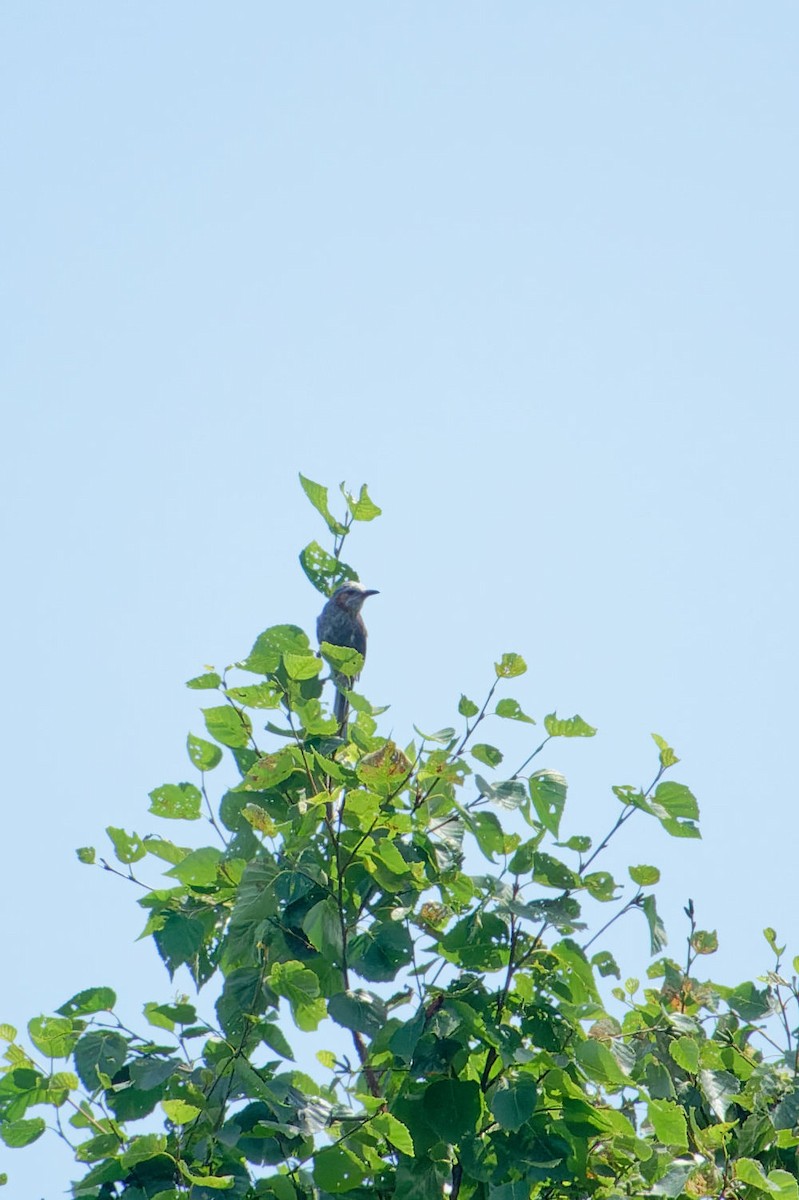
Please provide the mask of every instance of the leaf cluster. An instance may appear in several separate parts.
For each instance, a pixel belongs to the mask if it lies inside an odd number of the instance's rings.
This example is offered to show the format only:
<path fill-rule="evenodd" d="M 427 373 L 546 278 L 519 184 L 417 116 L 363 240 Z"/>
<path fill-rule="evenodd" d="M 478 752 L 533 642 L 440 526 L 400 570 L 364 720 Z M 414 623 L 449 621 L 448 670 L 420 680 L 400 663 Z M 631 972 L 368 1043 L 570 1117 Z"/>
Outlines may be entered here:
<path fill-rule="evenodd" d="M 143 1031 L 124 1026 L 111 988 L 90 987 L 27 1027 L 27 1040 L 0 1026 L 7 1047 L 0 1089 L 0 1135 L 11 1148 L 33 1144 L 50 1127 L 73 1147 L 82 1174 L 71 1195 L 89 1200 L 206 1200 L 220 1193 L 245 1200 L 326 1200 L 346 1193 L 354 1200 L 424 1199 L 487 1200 L 766 1195 L 798 1200 L 797 982 L 785 976 L 774 930 L 765 931 L 776 964 L 765 980 L 730 988 L 697 979 L 694 965 L 715 950 L 715 934 L 697 928 L 691 903 L 685 963 L 661 955 L 667 938 L 656 906 L 657 867 L 634 863 L 621 881 L 597 862 L 628 821 L 654 821 L 672 838 L 698 838 L 698 805 L 688 786 L 665 777 L 679 760 L 660 735 L 650 787 L 614 787 L 615 817 L 601 842 L 563 832 L 568 782 L 539 758 L 556 738 L 590 738 L 597 732 L 579 716 L 544 715 L 541 735 L 520 701 L 504 692 L 527 671 L 520 654 L 502 654 L 481 703 L 461 695 L 455 725 L 399 743 L 379 729 L 380 708 L 352 692 L 352 719 L 343 735 L 323 699 L 325 666 L 300 628 L 284 624 L 264 630 L 236 669 L 207 670 L 187 684 L 209 695 L 202 734 L 189 733 L 186 749 L 195 782 L 166 783 L 150 792 L 150 814 L 162 822 L 205 822 L 215 844 L 188 846 L 162 832 L 143 836 L 110 826 L 111 862 L 84 847 L 78 857 L 141 885 L 145 929 L 170 975 L 188 976 L 199 997 L 145 1004 Z M 300 479 L 333 539 L 332 553 L 306 546 L 302 567 L 323 593 L 354 573 L 339 558 L 351 525 L 379 515 L 364 487 L 340 520 L 331 514 L 326 488 Z M 610 925 L 641 913 L 653 955 L 645 985 L 626 979 L 602 939 Z M 505 720 L 520 723 L 531 735 L 526 758 L 511 772 L 498 745 Z M 322 1028 L 329 1048 L 318 1052 L 313 1071 L 295 1046 Z M 231 785 L 213 789 L 214 774 L 226 760 L 235 774 Z M 210 1016 L 199 1005 L 212 981 L 218 995 Z M 153 884 L 141 876 L 153 865 L 162 872 Z"/>

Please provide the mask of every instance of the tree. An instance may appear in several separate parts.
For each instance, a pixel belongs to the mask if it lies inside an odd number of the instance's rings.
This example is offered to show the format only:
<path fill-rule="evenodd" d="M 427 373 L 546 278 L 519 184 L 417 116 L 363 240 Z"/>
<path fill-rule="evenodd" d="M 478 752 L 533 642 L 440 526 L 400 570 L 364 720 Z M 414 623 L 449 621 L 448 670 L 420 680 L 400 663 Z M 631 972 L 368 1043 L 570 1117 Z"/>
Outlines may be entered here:
<path fill-rule="evenodd" d="M 188 998 L 144 1005 L 145 1029 L 137 1034 L 121 1026 L 110 987 L 89 988 L 29 1024 L 25 1043 L 5 1025 L 6 1065 L 0 1085 L 0 1133 L 8 1146 L 27 1146 L 45 1133 L 48 1108 L 57 1134 L 71 1143 L 82 1174 L 71 1193 L 80 1198 L 326 1200 L 346 1193 L 353 1200 L 526 1200 L 530 1197 L 767 1196 L 798 1200 L 797 981 L 785 977 L 775 932 L 764 931 L 776 963 L 762 982 L 727 987 L 697 979 L 694 966 L 715 949 L 715 934 L 697 928 L 692 902 L 685 964 L 662 955 L 666 938 L 655 903 L 656 866 L 630 865 L 631 898 L 599 863 L 606 847 L 628 821 L 656 821 L 669 837 L 698 838 L 698 804 L 688 787 L 667 777 L 679 760 L 659 735 L 649 789 L 614 788 L 620 807 L 598 846 L 581 836 L 559 839 L 568 784 L 539 757 L 553 738 L 591 738 L 596 731 L 580 717 L 544 716 L 542 733 L 507 688 L 527 670 L 518 653 L 501 653 L 482 704 L 460 696 L 457 728 L 421 733 L 403 747 L 379 731 L 380 709 L 350 690 L 351 721 L 343 737 L 323 698 L 325 668 L 354 681 L 364 663 L 356 652 L 324 644 L 321 659 L 301 628 L 287 624 L 263 631 L 242 663 L 190 679 L 187 686 L 210 696 L 203 713 L 206 736 L 188 735 L 187 752 L 198 779 L 156 787 L 148 811 L 169 825 L 205 819 L 216 844 L 189 848 L 160 833 L 140 837 L 109 827 L 116 867 L 83 848 L 79 859 L 132 878 L 159 862 L 165 877 L 143 895 L 146 927 L 171 977 L 185 967 L 200 994 L 215 981 L 219 994 L 210 1018 Z M 304 572 L 323 595 L 357 574 L 340 556 L 354 525 L 380 515 L 365 489 L 344 496 L 346 516 L 333 516 L 326 488 L 301 477 L 302 486 L 333 540 L 331 553 L 314 541 L 299 556 Z M 601 940 L 606 928 L 636 909 L 647 921 L 653 956 L 645 986 L 626 980 Z M 498 747 L 475 736 L 511 720 L 530 730 L 530 750 L 509 775 Z M 327 1021 L 330 1032 L 312 1076 L 295 1062 L 292 1044 Z M 212 802 L 213 773 L 228 754 L 238 781 Z M 611 915 L 587 927 L 596 905 Z"/>

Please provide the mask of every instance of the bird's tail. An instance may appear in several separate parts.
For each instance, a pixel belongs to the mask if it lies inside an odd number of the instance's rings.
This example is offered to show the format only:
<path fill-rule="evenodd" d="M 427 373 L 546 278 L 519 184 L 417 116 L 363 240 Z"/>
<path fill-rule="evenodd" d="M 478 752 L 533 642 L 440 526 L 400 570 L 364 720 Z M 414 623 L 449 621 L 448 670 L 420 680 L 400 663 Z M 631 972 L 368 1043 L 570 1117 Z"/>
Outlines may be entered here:
<path fill-rule="evenodd" d="M 336 694 L 334 706 L 334 715 L 338 723 L 340 736 L 346 738 L 349 714 L 349 703 L 343 689 L 345 682 L 343 676 L 335 676 L 334 681 L 336 688 Z"/>

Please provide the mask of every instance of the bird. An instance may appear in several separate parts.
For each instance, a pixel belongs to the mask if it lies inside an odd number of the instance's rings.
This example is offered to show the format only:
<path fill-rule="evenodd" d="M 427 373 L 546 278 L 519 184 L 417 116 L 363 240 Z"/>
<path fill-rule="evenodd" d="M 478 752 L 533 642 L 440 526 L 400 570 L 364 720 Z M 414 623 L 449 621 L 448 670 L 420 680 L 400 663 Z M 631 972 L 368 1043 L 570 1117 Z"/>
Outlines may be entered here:
<path fill-rule="evenodd" d="M 317 620 L 317 637 L 320 644 L 326 642 L 332 645 L 354 649 L 365 659 L 367 632 L 361 613 L 364 601 L 370 596 L 379 594 L 376 589 L 367 589 L 357 581 L 348 581 L 337 588 L 329 598 Z M 352 681 L 333 671 L 333 680 L 337 690 L 334 708 L 334 713 L 339 725 L 339 733 L 344 734 L 346 730 L 349 707 L 343 688 Z"/>

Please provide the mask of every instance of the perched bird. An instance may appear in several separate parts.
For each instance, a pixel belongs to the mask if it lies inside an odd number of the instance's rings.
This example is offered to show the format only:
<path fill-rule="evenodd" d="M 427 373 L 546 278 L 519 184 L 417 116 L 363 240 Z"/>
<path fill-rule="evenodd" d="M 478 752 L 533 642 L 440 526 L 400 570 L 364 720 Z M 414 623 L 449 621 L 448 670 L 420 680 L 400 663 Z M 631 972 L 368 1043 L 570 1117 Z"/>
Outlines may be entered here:
<path fill-rule="evenodd" d="M 349 581 L 335 590 L 325 605 L 317 621 L 317 635 L 319 643 L 326 642 L 332 645 L 354 649 L 364 658 L 366 653 L 367 632 L 361 613 L 362 604 L 369 596 L 378 594 L 375 589 L 366 589 L 359 582 Z M 334 672 L 333 679 L 337 690 L 334 711 L 341 733 L 346 730 L 349 706 L 343 689 L 350 683 L 341 675 Z"/>

